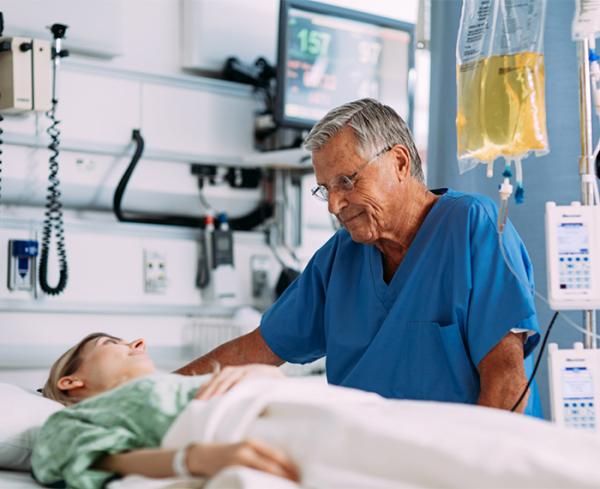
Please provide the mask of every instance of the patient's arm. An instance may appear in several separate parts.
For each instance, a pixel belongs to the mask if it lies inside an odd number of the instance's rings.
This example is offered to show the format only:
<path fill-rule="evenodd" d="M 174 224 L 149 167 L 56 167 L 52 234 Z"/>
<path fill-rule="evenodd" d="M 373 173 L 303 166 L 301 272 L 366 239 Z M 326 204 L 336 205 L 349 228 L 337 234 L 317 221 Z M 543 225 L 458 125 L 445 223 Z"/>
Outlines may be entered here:
<path fill-rule="evenodd" d="M 175 373 L 186 375 L 196 375 L 209 373 L 213 371 L 215 363 L 225 366 L 245 365 L 255 363 L 259 363 L 278 366 L 285 362 L 271 350 L 262 337 L 258 328 L 247 334 L 223 344 L 210 352 L 179 369 Z"/>
<path fill-rule="evenodd" d="M 151 449 L 143 449 L 126 453 L 107 455 L 98 461 L 93 468 L 122 475 L 137 474 L 157 478 L 172 477 L 175 475 L 172 469 L 173 458 L 176 452 L 175 450 Z"/>
<path fill-rule="evenodd" d="M 481 361 L 478 366 L 480 377 L 480 393 L 478 404 L 485 406 L 511 410 L 520 396 L 527 383 L 524 367 L 523 334 L 508 333 Z M 523 412 L 526 406 L 528 398 L 528 393 L 517 408 L 516 412 Z"/>
<path fill-rule="evenodd" d="M 242 465 L 283 477 L 293 480 L 298 480 L 298 470 L 284 452 L 258 441 L 249 440 L 232 444 L 191 444 L 186 451 L 186 465 L 191 474 L 197 476 L 212 476 L 227 466 Z M 172 466 L 176 450 L 154 449 L 143 449 L 121 454 L 107 455 L 96 464 L 93 468 L 122 475 L 136 474 L 156 478 L 175 477 Z"/>

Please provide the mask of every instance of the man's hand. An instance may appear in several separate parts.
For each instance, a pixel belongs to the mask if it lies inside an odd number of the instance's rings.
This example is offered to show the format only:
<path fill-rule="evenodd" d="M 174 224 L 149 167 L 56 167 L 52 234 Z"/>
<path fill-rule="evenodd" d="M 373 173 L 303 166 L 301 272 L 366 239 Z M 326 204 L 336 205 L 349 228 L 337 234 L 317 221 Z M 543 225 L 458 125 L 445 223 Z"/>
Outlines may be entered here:
<path fill-rule="evenodd" d="M 216 348 L 207 354 L 178 369 L 175 373 L 186 375 L 197 375 L 210 373 L 214 368 L 214 364 L 217 363 L 223 366 L 246 365 L 258 363 L 277 366 L 281 365 L 285 362 L 271 350 L 262 337 L 259 327 L 253 331 L 247 334 L 234 339 Z"/>
<path fill-rule="evenodd" d="M 265 377 L 280 378 L 284 377 L 283 373 L 277 367 L 260 364 L 251 364 L 251 365 L 232 367 L 226 367 L 213 375 L 209 381 L 201 386 L 196 394 L 195 399 L 205 400 L 223 394 L 242 381 L 251 378 L 258 378 Z"/>
<path fill-rule="evenodd" d="M 524 342 L 526 338 L 524 333 L 509 333 L 485 356 L 478 366 L 480 377 L 480 396 L 478 401 L 479 405 L 509 410 L 513 407 L 520 396 L 527 383 L 524 367 Z M 527 404 L 528 396 L 527 394 L 516 409 L 517 412 L 523 412 Z"/>
<path fill-rule="evenodd" d="M 247 440 L 233 444 L 194 444 L 189 447 L 187 454 L 187 466 L 192 474 L 212 476 L 228 466 L 240 465 L 253 468 L 295 481 L 299 480 L 298 469 L 284 452 L 256 440 Z"/>

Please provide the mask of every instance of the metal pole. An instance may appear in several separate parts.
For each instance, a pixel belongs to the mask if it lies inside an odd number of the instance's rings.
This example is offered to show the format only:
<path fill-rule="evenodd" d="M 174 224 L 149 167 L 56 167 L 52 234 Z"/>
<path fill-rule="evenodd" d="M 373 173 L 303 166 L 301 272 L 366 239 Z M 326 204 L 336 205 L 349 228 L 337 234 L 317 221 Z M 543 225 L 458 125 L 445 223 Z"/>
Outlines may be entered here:
<path fill-rule="evenodd" d="M 593 169 L 592 154 L 593 149 L 592 134 L 592 118 L 591 101 L 590 78 L 589 47 L 589 41 L 585 39 L 578 42 L 579 60 L 579 86 L 580 118 L 580 131 L 581 153 L 579 164 L 579 169 L 580 175 L 591 174 Z M 594 310 L 586 310 L 584 313 L 584 320 L 586 331 L 584 338 L 585 349 L 596 349 L 596 316 Z M 592 205 L 589 184 L 582 180 L 581 186 L 582 202 L 583 205 Z"/>

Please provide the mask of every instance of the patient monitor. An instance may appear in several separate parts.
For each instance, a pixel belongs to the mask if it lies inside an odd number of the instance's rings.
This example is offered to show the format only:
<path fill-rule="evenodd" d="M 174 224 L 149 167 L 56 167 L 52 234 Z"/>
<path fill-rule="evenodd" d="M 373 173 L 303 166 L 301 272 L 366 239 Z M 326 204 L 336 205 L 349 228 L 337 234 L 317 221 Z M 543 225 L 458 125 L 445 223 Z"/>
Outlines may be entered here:
<path fill-rule="evenodd" d="M 584 349 L 582 343 L 575 343 L 574 348 L 560 350 L 557 344 L 551 343 L 548 349 L 551 419 L 559 425 L 591 432 L 597 431 L 598 405 L 597 394 L 600 390 L 600 350 L 590 349 Z"/>

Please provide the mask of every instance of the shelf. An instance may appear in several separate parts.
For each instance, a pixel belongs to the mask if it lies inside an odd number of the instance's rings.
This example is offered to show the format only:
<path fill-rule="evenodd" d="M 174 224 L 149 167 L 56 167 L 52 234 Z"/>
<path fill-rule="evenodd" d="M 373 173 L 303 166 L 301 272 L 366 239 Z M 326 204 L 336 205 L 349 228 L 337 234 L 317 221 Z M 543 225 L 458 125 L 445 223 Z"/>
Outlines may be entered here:
<path fill-rule="evenodd" d="M 290 149 L 251 154 L 243 158 L 245 165 L 250 166 L 252 165 L 267 168 L 279 169 L 300 170 L 312 171 L 312 164 L 311 153 L 301 148 Z"/>

